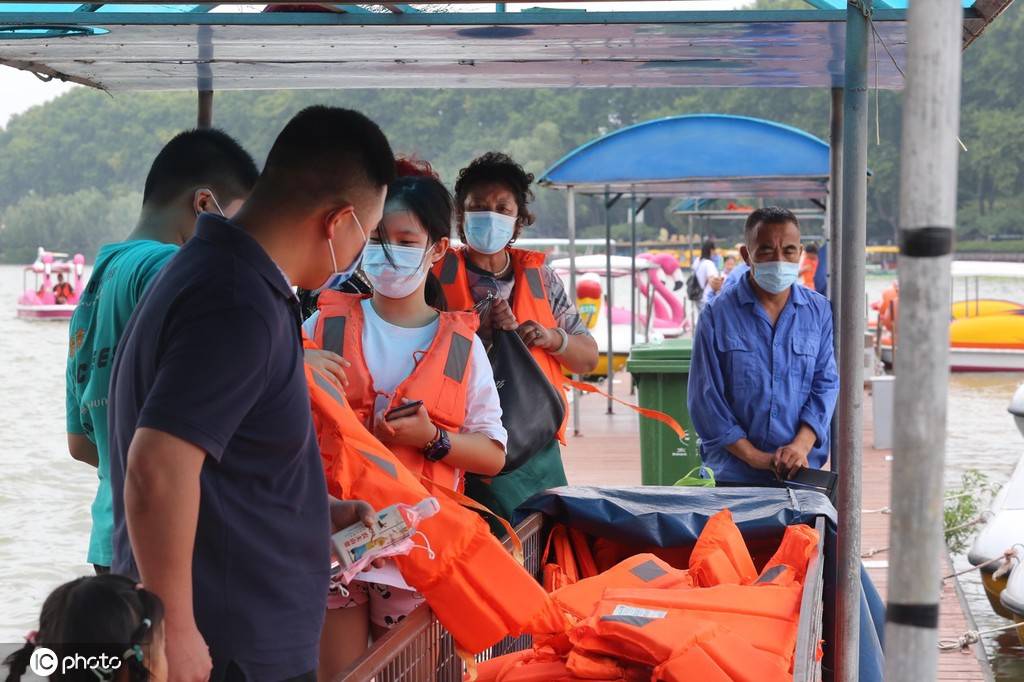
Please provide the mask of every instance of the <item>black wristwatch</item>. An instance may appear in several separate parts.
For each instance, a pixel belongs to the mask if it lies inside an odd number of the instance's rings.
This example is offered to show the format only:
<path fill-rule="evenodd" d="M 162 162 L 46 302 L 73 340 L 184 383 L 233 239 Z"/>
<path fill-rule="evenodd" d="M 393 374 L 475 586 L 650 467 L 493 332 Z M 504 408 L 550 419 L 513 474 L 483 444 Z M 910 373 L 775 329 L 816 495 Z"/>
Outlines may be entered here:
<path fill-rule="evenodd" d="M 429 461 L 436 462 L 445 458 L 450 452 L 451 448 L 451 444 L 448 433 L 440 427 L 436 427 L 437 431 L 435 438 L 424 446 L 423 451 L 425 458 Z"/>

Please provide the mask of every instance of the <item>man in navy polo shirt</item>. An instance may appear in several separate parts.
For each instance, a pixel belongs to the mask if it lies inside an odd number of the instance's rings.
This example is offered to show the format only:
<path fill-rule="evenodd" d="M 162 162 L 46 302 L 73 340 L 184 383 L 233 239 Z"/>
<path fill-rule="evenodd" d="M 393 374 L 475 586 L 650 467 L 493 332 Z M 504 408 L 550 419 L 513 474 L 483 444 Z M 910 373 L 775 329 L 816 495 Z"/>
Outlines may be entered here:
<path fill-rule="evenodd" d="M 313 106 L 297 114 L 279 135 L 248 201 L 232 221 L 208 214 L 201 215 L 196 233 L 154 283 L 128 325 L 113 369 L 110 399 L 111 470 L 115 513 L 114 572 L 136 575 L 163 600 L 169 672 L 172 681 L 315 679 L 320 631 L 325 611 L 329 572 L 329 532 L 366 515 L 366 506 L 329 500 L 312 421 L 304 374 L 298 303 L 290 286 L 317 289 L 347 275 L 357 266 L 369 232 L 381 219 L 386 186 L 394 177 L 394 158 L 386 137 L 372 121 L 354 111 Z"/>

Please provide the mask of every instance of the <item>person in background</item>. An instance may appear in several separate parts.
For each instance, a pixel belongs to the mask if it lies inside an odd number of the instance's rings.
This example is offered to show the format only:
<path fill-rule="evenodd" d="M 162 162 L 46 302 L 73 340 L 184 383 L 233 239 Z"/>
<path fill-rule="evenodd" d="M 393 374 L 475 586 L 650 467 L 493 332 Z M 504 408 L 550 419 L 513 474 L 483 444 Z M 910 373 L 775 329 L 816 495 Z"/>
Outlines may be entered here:
<path fill-rule="evenodd" d="M 799 222 L 789 210 L 774 207 L 755 210 L 747 219 L 741 255 L 752 271 L 734 286 L 723 290 L 697 323 L 688 389 L 688 410 L 701 441 L 701 459 L 714 471 L 717 482 L 728 484 L 772 484 L 780 477 L 790 477 L 800 467 L 822 468 L 828 459 L 830 423 L 837 399 L 839 382 L 833 350 L 832 314 L 828 299 L 797 284 L 801 250 Z"/>
<path fill-rule="evenodd" d="M 248 200 L 232 220 L 210 213 L 201 214 L 194 235 L 151 286 L 125 330 L 111 376 L 111 479 L 114 496 L 114 571 L 139 578 L 166 606 L 167 652 L 171 680 L 314 680 L 330 575 L 330 532 L 360 522 L 372 524 L 377 516 L 365 502 L 329 500 L 306 384 L 298 304 L 291 285 L 320 291 L 356 270 L 371 228 L 380 222 L 387 185 L 394 179 L 395 160 L 386 137 L 373 121 L 354 111 L 314 105 L 296 114 L 279 134 Z"/>
<path fill-rule="evenodd" d="M 488 344 L 491 327 L 517 331 L 563 400 L 568 418 L 568 405 L 563 386 L 563 367 L 576 375 L 592 372 L 598 361 L 597 347 L 557 274 L 545 264 L 544 254 L 513 247 L 516 239 L 535 219 L 529 208 L 533 176 L 507 155 L 489 151 L 461 170 L 455 185 L 456 228 L 464 246 L 450 250 L 432 270 L 440 282 L 449 310 L 468 310 L 490 297 L 495 303 L 481 321 L 480 334 Z M 517 506 L 537 492 L 567 483 L 558 443 L 564 440 L 565 421 L 550 446 L 537 453 L 515 471 L 484 480 L 477 478 L 467 481 L 467 494 L 509 519 Z"/>
<path fill-rule="evenodd" d="M 462 491 L 462 472 L 494 476 L 504 467 L 507 436 L 501 422 L 501 408 L 489 360 L 481 340 L 474 335 L 476 319 L 471 313 L 438 312 L 444 307 L 439 286 L 429 269 L 448 251 L 453 209 L 452 196 L 426 163 L 399 160 L 397 180 L 390 185 L 381 224 L 372 231 L 362 267 L 374 290 L 371 298 L 325 292 L 319 297 L 324 307 L 305 322 L 304 329 L 310 338 L 323 338 L 327 320 L 343 316 L 346 330 L 356 330 L 332 350 L 350 359 L 345 396 L 364 424 L 414 472 L 423 471 L 423 484 L 429 489 L 439 485 Z M 391 563 L 387 571 L 390 583 L 351 582 L 344 597 L 339 589 L 331 593 L 321 644 L 320 679 L 330 680 L 365 651 L 368 634 L 377 640 L 423 602 L 423 597 L 407 585 Z M 449 363 L 459 338 L 471 340 L 463 381 L 449 387 L 445 402 L 462 406 L 459 415 L 440 410 L 437 394 L 451 370 Z M 421 400 L 425 403 L 409 416 L 386 420 L 384 415 L 404 401 Z"/>
<path fill-rule="evenodd" d="M 815 282 L 815 276 L 819 265 L 818 248 L 817 244 L 811 243 L 806 246 L 801 260 L 799 274 L 800 282 L 804 287 L 816 291 Z"/>
<path fill-rule="evenodd" d="M 168 667 L 165 652 L 164 607 L 159 597 L 127 577 L 116 575 L 101 575 L 90 577 L 81 577 L 58 586 L 45 600 L 40 613 L 38 630 L 28 633 L 25 645 L 8 656 L 4 662 L 9 670 L 7 682 L 19 681 L 29 668 L 37 649 L 48 649 L 59 657 L 72 656 L 94 657 L 108 662 L 107 667 L 72 666 L 58 678 L 67 682 L 146 682 L 150 680 L 162 682 L 168 678 Z"/>
<path fill-rule="evenodd" d="M 721 275 L 726 279 L 736 266 L 737 261 L 735 256 L 731 255 L 727 255 L 724 260 L 722 271 Z"/>
<path fill-rule="evenodd" d="M 828 248 L 830 248 L 827 241 L 819 248 L 819 264 L 814 275 L 815 290 L 820 294 L 824 296 L 828 296 L 829 264 Z"/>
<path fill-rule="evenodd" d="M 73 297 L 74 290 L 71 284 L 66 282 L 62 273 L 57 273 L 57 282 L 53 288 L 56 304 L 64 304 Z"/>
<path fill-rule="evenodd" d="M 233 216 L 254 185 L 258 171 L 250 155 L 230 137 L 219 130 L 192 130 L 173 137 L 154 159 L 145 182 L 142 207 L 136 226 L 124 241 L 101 245 L 91 276 L 72 317 L 66 373 L 66 417 L 68 448 L 72 457 L 97 469 L 98 487 L 91 509 L 92 523 L 87 559 L 99 574 L 108 570 L 112 560 L 113 512 L 109 477 L 108 396 L 113 356 L 129 318 L 157 274 L 193 234 L 197 215 L 208 211 Z"/>
<path fill-rule="evenodd" d="M 701 254 L 694 266 L 694 274 L 703 292 L 697 308 L 702 311 L 708 302 L 709 294 L 718 290 L 722 283 L 719 277 L 719 271 L 714 261 L 715 245 L 713 241 L 707 240 L 702 245 Z"/>

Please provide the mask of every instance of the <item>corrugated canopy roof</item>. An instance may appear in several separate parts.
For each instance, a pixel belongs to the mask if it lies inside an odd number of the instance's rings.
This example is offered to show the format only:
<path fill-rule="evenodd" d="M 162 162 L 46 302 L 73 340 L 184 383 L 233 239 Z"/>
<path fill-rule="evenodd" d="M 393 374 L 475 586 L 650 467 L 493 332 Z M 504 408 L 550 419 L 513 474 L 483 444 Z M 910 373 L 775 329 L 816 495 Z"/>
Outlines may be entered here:
<path fill-rule="evenodd" d="M 208 12 L 217 5 L 160 5 L 125 2 L 119 4 L 13 3 L 0 0 L 0 63 L 109 90 L 157 90 L 311 88 L 671 87 L 690 86 L 819 87 L 841 86 L 843 79 L 845 11 L 824 9 L 761 11 L 586 12 L 579 10 L 545 10 L 510 13 L 487 13 L 460 11 L 416 12 L 406 5 L 389 4 L 378 14 L 356 5 L 335 5 L 339 12 Z M 880 88 L 899 89 L 903 81 L 894 62 L 903 63 L 906 39 L 903 9 L 880 9 L 874 15 L 877 36 L 887 49 L 872 50 L 871 78 Z M 977 8 L 982 4 L 1004 6 L 1008 0 L 980 0 L 964 14 L 971 21 L 989 21 Z"/>
<path fill-rule="evenodd" d="M 829 147 L 825 142 L 799 129 L 766 120 L 737 116 L 698 114 L 670 117 L 646 122 L 618 130 L 579 147 L 554 164 L 540 179 L 540 184 L 557 188 L 572 187 L 582 193 L 603 192 L 607 186 L 612 192 L 628 192 L 634 189 L 646 196 L 656 195 L 713 198 L 755 197 L 823 199 L 827 193 L 829 170 Z"/>

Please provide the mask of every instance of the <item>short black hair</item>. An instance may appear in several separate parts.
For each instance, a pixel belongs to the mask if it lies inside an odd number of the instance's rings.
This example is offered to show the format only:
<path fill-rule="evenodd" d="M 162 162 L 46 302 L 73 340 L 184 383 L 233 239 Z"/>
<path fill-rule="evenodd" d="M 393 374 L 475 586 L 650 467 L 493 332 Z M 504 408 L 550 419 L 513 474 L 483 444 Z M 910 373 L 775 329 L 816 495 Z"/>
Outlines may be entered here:
<path fill-rule="evenodd" d="M 774 206 L 757 209 L 750 213 L 746 220 L 744 234 L 745 240 L 748 242 L 759 225 L 764 224 L 778 224 L 791 222 L 799 229 L 800 225 L 797 216 L 790 209 Z"/>
<path fill-rule="evenodd" d="M 295 194 L 312 203 L 319 203 L 335 197 L 343 197 L 345 192 L 367 187 L 384 188 L 396 178 L 395 157 L 387 138 L 376 123 L 358 111 L 321 105 L 306 107 L 293 117 L 278 135 L 268 155 L 262 177 L 271 179 L 276 191 L 282 190 Z"/>
<path fill-rule="evenodd" d="M 507 154 L 501 152 L 491 151 L 476 158 L 466 167 L 460 170 L 455 185 L 455 204 L 458 228 L 461 238 L 465 241 L 463 222 L 466 198 L 473 187 L 483 184 L 498 183 L 506 186 L 513 194 L 517 203 L 518 215 L 514 239 L 518 237 L 522 228 L 533 224 L 535 218 L 528 207 L 534 196 L 530 188 L 535 176 L 528 172 Z"/>
<path fill-rule="evenodd" d="M 146 179 L 143 195 L 143 203 L 162 205 L 172 202 L 185 192 L 204 187 L 211 189 L 222 205 L 246 196 L 252 189 L 258 177 L 258 170 L 251 156 L 231 137 L 222 131 L 214 129 L 195 129 L 180 133 L 170 140 L 154 159 Z"/>
<path fill-rule="evenodd" d="M 812 242 L 805 246 L 805 252 L 812 254 L 819 254 L 819 248 L 817 244 Z"/>
<path fill-rule="evenodd" d="M 450 237 L 453 211 L 453 197 L 428 162 L 402 158 L 397 161 L 397 179 L 388 188 L 386 204 L 399 205 L 416 216 L 428 235 L 428 248 L 442 239 Z M 432 272 L 428 272 L 425 298 L 429 306 L 445 311 L 447 307 L 442 287 Z M 390 249 L 390 242 L 382 221 L 378 231 L 382 247 L 389 262 L 394 265 Z"/>

